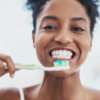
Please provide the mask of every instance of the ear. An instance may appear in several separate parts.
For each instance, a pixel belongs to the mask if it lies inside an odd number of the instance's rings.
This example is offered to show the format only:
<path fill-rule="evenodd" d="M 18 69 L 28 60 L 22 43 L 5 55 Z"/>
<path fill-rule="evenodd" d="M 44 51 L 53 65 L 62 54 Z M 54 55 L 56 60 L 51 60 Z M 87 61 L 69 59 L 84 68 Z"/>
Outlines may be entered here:
<path fill-rule="evenodd" d="M 33 29 L 32 34 L 33 46 L 35 49 L 35 34 Z"/>
<path fill-rule="evenodd" d="M 88 51 L 91 51 L 93 39 L 93 34 L 91 34 L 91 35 L 90 39 L 91 37 L 90 42 L 90 50 Z"/>

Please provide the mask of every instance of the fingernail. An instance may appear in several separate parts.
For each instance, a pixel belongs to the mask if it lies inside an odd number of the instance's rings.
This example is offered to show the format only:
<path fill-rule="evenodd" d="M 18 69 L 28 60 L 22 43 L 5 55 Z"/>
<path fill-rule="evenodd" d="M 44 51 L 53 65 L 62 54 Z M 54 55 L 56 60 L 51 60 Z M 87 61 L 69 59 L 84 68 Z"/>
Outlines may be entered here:
<path fill-rule="evenodd" d="M 16 74 L 11 74 L 10 77 L 13 78 L 14 78 L 14 75 Z"/>

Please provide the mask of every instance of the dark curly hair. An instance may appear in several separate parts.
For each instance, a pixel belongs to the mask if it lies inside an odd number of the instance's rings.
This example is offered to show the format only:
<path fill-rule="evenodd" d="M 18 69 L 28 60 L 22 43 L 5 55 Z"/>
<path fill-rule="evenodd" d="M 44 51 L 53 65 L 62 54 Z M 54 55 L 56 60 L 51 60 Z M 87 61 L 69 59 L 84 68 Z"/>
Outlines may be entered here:
<path fill-rule="evenodd" d="M 79 2 L 86 8 L 87 14 L 89 16 L 91 23 L 90 30 L 92 35 L 92 31 L 93 32 L 96 21 L 96 17 L 99 17 L 99 13 L 97 8 L 98 8 L 97 4 L 96 3 L 100 2 L 97 0 L 76 0 Z M 32 18 L 33 16 L 33 22 L 34 34 L 36 29 L 36 24 L 37 18 L 42 10 L 43 10 L 43 8 L 46 3 L 47 2 L 51 0 L 27 0 L 27 3 L 26 4 L 28 8 L 29 9 L 33 11 Z"/>

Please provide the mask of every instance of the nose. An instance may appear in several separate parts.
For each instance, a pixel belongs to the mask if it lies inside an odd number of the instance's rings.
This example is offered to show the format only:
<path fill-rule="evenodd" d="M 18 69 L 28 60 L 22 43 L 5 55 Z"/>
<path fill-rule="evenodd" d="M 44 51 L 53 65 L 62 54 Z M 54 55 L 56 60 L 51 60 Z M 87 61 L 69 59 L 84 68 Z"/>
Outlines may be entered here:
<path fill-rule="evenodd" d="M 73 40 L 71 34 L 71 33 L 64 31 L 66 32 L 63 31 L 58 33 L 57 33 L 54 40 L 55 40 L 55 42 L 62 44 L 67 44 L 72 42 Z"/>

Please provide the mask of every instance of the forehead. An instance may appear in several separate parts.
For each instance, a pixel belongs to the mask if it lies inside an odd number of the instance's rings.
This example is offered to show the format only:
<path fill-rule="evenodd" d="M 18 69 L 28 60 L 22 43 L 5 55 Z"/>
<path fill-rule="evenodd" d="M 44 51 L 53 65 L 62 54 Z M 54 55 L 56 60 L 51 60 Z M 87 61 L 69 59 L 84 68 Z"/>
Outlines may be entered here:
<path fill-rule="evenodd" d="M 74 17 L 82 17 L 86 19 L 87 21 L 88 22 L 89 22 L 89 18 L 86 12 L 86 11 L 85 7 L 76 0 L 51 0 L 47 2 L 43 8 L 43 9 L 38 18 L 41 19 L 45 16 L 51 15 L 52 16 L 57 16 L 58 18 L 63 20 L 64 21 L 70 19 L 72 19 Z"/>

